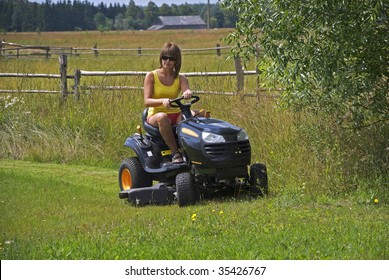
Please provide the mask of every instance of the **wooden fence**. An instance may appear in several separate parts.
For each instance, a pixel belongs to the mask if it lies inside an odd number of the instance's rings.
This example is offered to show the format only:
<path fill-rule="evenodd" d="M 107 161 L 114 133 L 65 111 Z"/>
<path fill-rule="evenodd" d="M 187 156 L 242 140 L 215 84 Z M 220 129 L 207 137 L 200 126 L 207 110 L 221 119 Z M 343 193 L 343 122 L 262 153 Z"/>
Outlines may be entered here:
<path fill-rule="evenodd" d="M 8 90 L 0 89 L 0 92 L 17 92 L 40 93 L 60 93 L 63 101 L 67 99 L 69 93 L 73 93 L 75 99 L 80 99 L 80 82 L 82 77 L 93 76 L 109 77 L 110 76 L 145 76 L 147 72 L 141 71 L 86 71 L 77 69 L 74 74 L 67 74 L 67 55 L 61 54 L 59 56 L 60 74 L 41 74 L 19 73 L 0 73 L 0 78 L 14 77 L 31 78 L 60 79 L 60 87 L 59 91 L 35 90 Z M 243 93 L 244 83 L 244 75 L 259 75 L 258 70 L 248 71 L 243 71 L 241 63 L 239 58 L 235 58 L 235 65 L 236 71 L 224 72 L 195 72 L 181 73 L 188 77 L 195 77 L 236 76 L 236 92 L 224 93 L 222 94 L 227 94 L 231 95 Z M 107 86 L 102 89 L 109 90 L 137 89 L 141 89 L 144 87 L 114 86 Z M 73 91 L 68 91 L 68 79 L 74 80 Z M 221 92 L 204 92 L 195 91 L 198 93 L 221 93 Z M 97 86 L 90 86 L 86 89 L 97 89 Z M 258 89 L 257 94 L 258 96 L 259 89 L 259 85 L 257 84 Z"/>
<path fill-rule="evenodd" d="M 98 48 L 96 43 L 93 47 L 88 48 L 82 47 L 53 47 L 47 46 L 25 45 L 9 42 L 7 42 L 3 39 L 0 44 L 0 56 L 13 57 L 18 58 L 24 56 L 42 56 L 48 58 L 53 55 L 64 54 L 71 56 L 90 55 L 98 56 L 102 54 L 117 55 L 125 55 L 148 56 L 152 55 L 155 56 L 160 50 L 160 48 L 144 48 L 140 47 L 136 48 Z M 207 52 L 216 54 L 217 56 L 221 56 L 223 50 L 230 50 L 231 46 L 220 46 L 220 44 L 216 44 L 215 48 L 202 48 L 182 49 L 182 53 L 202 53 Z"/>

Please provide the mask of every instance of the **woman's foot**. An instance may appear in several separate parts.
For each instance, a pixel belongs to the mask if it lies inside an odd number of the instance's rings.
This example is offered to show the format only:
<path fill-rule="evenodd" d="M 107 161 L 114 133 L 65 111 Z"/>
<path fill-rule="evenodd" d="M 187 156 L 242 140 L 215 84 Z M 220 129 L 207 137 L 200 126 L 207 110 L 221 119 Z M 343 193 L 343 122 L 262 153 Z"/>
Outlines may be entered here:
<path fill-rule="evenodd" d="M 175 151 L 174 153 L 173 151 L 172 162 L 175 163 L 183 163 L 183 159 L 182 155 L 179 151 Z"/>

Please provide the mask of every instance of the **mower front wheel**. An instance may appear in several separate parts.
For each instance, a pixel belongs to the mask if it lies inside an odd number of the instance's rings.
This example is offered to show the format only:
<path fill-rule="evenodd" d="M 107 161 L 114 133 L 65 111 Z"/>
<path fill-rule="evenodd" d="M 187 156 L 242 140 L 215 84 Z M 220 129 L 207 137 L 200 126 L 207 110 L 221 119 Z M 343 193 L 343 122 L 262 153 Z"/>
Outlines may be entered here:
<path fill-rule="evenodd" d="M 180 207 L 182 207 L 195 204 L 199 199 L 199 193 L 198 188 L 194 183 L 192 174 L 189 172 L 182 172 L 184 173 L 179 173 L 176 177 L 176 188 L 178 203 Z"/>
<path fill-rule="evenodd" d="M 144 170 L 138 158 L 136 157 L 132 157 L 124 160 L 121 165 L 119 169 L 119 186 L 121 191 L 123 191 L 135 188 L 148 187 L 152 185 L 152 179 L 151 175 Z"/>

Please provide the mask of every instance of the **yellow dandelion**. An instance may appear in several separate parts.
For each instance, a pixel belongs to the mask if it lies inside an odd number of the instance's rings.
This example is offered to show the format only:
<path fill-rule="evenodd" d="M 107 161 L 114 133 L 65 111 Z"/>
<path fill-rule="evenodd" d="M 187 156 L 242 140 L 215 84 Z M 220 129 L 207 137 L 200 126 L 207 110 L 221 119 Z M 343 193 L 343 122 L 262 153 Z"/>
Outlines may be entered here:
<path fill-rule="evenodd" d="M 221 215 L 224 213 L 222 210 L 218 213 Z"/>
<path fill-rule="evenodd" d="M 380 201 L 376 198 L 374 200 L 375 205 L 376 204 Z"/>
<path fill-rule="evenodd" d="M 194 221 L 197 219 L 197 214 L 195 213 L 193 213 L 191 217 L 191 220 Z"/>

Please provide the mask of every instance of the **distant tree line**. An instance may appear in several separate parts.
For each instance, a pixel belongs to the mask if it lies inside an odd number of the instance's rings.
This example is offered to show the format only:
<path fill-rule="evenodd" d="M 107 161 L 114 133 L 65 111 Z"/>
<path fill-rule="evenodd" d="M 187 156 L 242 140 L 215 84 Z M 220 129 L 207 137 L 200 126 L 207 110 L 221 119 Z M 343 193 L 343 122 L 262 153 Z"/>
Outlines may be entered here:
<path fill-rule="evenodd" d="M 55 2 L 48 0 L 44 3 L 29 2 L 28 0 L 0 0 L 0 29 L 4 32 L 10 31 L 21 32 L 66 31 L 95 30 L 135 30 L 146 29 L 155 23 L 158 16 L 199 15 L 207 22 L 207 4 L 183 4 L 179 5 L 173 4 L 170 5 L 164 4 L 158 7 L 154 2 L 150 1 L 147 6 L 137 6 L 133 0 L 129 1 L 128 5 L 115 3 L 107 5 L 106 3 L 102 2 L 96 6 L 88 1 L 68 0 L 62 0 Z M 210 4 L 210 28 L 234 27 L 237 19 L 235 14 L 223 10 L 219 4 Z"/>

